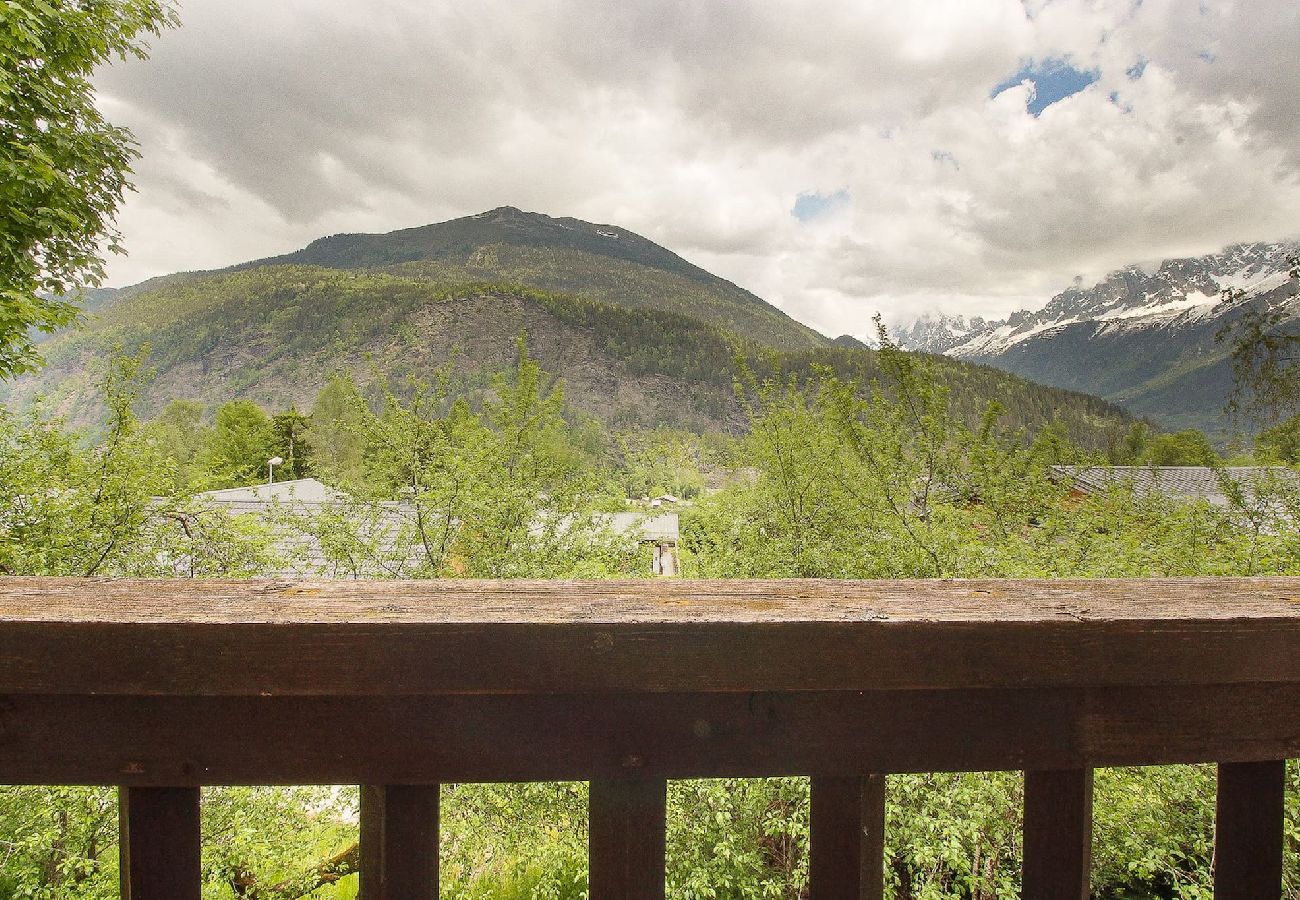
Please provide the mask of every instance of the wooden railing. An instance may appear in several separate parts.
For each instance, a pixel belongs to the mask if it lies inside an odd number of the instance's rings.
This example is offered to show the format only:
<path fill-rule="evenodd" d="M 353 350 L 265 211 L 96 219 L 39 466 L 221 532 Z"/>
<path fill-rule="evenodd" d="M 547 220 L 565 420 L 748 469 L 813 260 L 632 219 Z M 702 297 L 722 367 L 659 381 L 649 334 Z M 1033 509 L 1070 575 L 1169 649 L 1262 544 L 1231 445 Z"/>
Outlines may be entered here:
<path fill-rule="evenodd" d="M 1044 900 L 1088 896 L 1093 766 L 1219 762 L 1215 889 L 1218 900 L 1277 898 L 1281 890 L 1284 759 L 1300 754 L 1300 579 L 1007 582 L 160 582 L 0 578 L 0 783 L 121 785 L 123 894 L 135 900 L 196 900 L 200 895 L 199 786 L 209 784 L 362 784 L 360 876 L 364 897 L 409 900 L 436 897 L 439 783 L 590 778 L 590 886 L 592 898 L 663 898 L 666 778 L 812 775 L 810 893 L 814 900 L 881 897 L 886 772 L 1025 770 L 1024 897 Z"/>

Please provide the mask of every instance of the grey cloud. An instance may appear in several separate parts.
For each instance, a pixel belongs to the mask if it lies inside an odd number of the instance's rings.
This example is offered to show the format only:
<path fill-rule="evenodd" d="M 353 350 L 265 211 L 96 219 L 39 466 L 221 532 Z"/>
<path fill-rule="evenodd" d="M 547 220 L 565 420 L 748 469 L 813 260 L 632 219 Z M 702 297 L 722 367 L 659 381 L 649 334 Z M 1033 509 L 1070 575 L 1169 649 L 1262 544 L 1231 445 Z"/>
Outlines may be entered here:
<path fill-rule="evenodd" d="M 711 0 L 492 0 L 471 4 L 440 0 L 190 0 L 182 7 L 183 27 L 157 41 L 152 61 L 114 66 L 98 80 L 114 117 L 137 129 L 146 155 L 121 223 L 133 255 L 112 269 L 118 281 L 278 252 L 329 232 L 399 228 L 508 204 L 632 227 L 829 331 L 864 334 L 876 308 L 895 318 L 921 306 L 995 315 L 1028 298 L 1045 299 L 1076 275 L 1294 229 L 1300 58 L 1294 51 L 1300 13 L 1282 0 L 1217 5 L 1204 17 L 1183 0 L 930 0 L 916 3 L 852 0 L 750 4 Z M 1056 56 L 1101 70 L 1101 84 L 1030 117 L 1017 87 L 992 100 L 989 91 L 1026 59 Z M 800 223 L 789 214 L 798 195 L 842 191 L 852 200 L 835 214 Z M 1140 78 L 1126 74 L 1138 59 L 1147 62 Z"/>

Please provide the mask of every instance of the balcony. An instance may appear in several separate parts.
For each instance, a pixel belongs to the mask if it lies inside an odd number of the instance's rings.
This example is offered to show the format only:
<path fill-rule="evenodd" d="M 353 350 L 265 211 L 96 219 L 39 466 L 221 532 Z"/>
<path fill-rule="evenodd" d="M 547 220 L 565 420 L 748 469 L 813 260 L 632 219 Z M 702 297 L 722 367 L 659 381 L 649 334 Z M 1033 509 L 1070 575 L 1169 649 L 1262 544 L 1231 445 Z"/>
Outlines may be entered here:
<path fill-rule="evenodd" d="M 362 784 L 360 871 L 363 898 L 415 900 L 437 896 L 438 783 L 590 779 L 590 889 L 593 900 L 664 897 L 665 780 L 725 776 L 812 776 L 810 896 L 815 900 L 881 897 L 885 773 L 1024 770 L 1024 897 L 1043 900 L 1088 896 L 1092 767 L 1201 762 L 1219 763 L 1215 896 L 1220 900 L 1278 898 L 1282 871 L 1283 760 L 1300 754 L 1300 579 L 1194 579 L 1101 581 L 422 582 L 150 581 L 1 578 L 0 597 L 0 783 L 118 785 L 122 791 L 122 895 L 133 900 L 198 900 L 201 784 Z"/>

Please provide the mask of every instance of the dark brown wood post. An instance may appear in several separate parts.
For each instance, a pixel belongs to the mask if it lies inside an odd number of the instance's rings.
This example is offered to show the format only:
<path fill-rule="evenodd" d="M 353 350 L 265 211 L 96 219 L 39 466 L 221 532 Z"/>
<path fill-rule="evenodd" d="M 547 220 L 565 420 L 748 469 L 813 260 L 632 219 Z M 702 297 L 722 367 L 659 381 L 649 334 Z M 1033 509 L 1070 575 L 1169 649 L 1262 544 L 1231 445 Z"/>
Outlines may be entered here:
<path fill-rule="evenodd" d="M 1281 896 L 1282 883 L 1285 768 L 1285 761 L 1219 764 L 1218 775 L 1214 863 L 1214 897 L 1218 900 L 1272 900 Z"/>
<path fill-rule="evenodd" d="M 121 787 L 119 791 L 119 816 L 120 892 L 124 900 L 200 900 L 202 886 L 201 865 L 200 792 L 198 788 Z"/>
<path fill-rule="evenodd" d="M 877 774 L 860 777 L 815 777 L 811 779 L 810 842 L 810 865 L 809 886 L 811 900 L 883 900 L 886 778 Z"/>
<path fill-rule="evenodd" d="M 1031 771 L 1025 772 L 1023 888 L 1023 900 L 1088 900 L 1090 890 L 1093 778 L 1093 769 Z"/>
<path fill-rule="evenodd" d="M 592 900 L 665 900 L 666 806 L 666 781 L 659 779 L 593 780 L 590 785 L 589 830 L 589 895 Z"/>
<path fill-rule="evenodd" d="M 359 824 L 359 853 L 358 900 L 382 900 L 384 787 L 375 785 L 362 785 L 360 789 Z"/>
<path fill-rule="evenodd" d="M 434 900 L 438 897 L 439 789 L 437 785 L 411 786 L 361 786 L 359 900 Z"/>

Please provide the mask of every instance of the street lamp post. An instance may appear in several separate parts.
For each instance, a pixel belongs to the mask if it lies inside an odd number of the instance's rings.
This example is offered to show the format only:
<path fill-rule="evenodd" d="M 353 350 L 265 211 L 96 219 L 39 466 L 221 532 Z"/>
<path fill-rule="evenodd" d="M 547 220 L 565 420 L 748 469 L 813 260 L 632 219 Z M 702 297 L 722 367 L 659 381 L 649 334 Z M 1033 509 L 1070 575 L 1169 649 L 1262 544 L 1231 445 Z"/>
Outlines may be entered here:
<path fill-rule="evenodd" d="M 268 485 L 274 484 L 274 467 L 283 463 L 283 458 L 277 455 L 268 460 Z"/>

